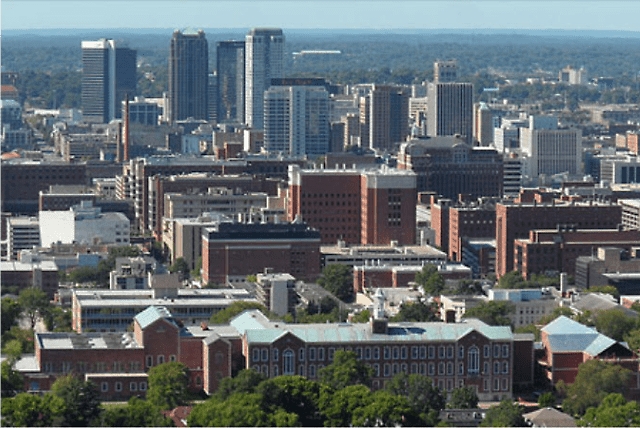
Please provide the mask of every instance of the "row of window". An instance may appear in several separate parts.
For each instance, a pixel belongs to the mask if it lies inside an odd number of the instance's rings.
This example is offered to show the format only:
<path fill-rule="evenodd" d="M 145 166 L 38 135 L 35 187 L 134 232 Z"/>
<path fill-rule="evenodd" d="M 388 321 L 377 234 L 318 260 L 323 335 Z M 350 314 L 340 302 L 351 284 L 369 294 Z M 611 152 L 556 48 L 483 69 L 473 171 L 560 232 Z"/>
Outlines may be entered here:
<path fill-rule="evenodd" d="M 146 367 L 151 367 L 153 366 L 154 358 L 152 355 L 147 355 L 146 358 Z M 165 356 L 163 355 L 157 355 L 156 360 L 156 364 L 159 365 L 165 363 Z M 171 362 L 175 362 L 176 360 L 176 356 L 174 355 L 170 355 L 169 357 L 169 361 Z"/>
<path fill-rule="evenodd" d="M 84 361 L 75 362 L 75 370 L 79 373 L 103 373 L 109 371 L 117 373 L 132 372 L 141 372 L 142 370 L 140 361 L 132 361 L 128 363 L 120 361 L 114 361 L 110 363 L 102 362 L 89 363 Z M 70 373 L 74 368 L 72 362 L 66 361 L 56 363 L 52 362 L 44 362 L 44 372 L 51 373 L 57 372 L 66 373 Z"/>
<path fill-rule="evenodd" d="M 437 346 L 433 345 L 423 346 L 386 346 L 382 347 L 383 355 L 383 359 L 387 360 L 391 359 L 396 360 L 400 359 L 404 360 L 409 359 L 409 350 L 411 359 L 435 359 L 436 357 L 440 359 L 454 359 L 456 347 L 452 345 L 445 346 L 443 345 Z M 310 361 L 325 361 L 325 347 L 310 347 L 307 349 L 302 347 L 298 351 L 298 361 L 305 361 L 305 357 Z M 491 345 L 484 345 L 483 350 L 483 358 L 508 358 L 510 351 L 510 345 L 506 344 L 494 344 L 492 349 Z M 271 359 L 268 348 L 253 348 L 252 353 L 252 362 L 264 361 L 278 361 L 279 349 L 271 349 Z M 354 350 L 356 354 L 357 358 L 367 360 L 379 360 L 381 347 L 375 346 L 373 347 L 356 347 Z M 479 348 L 475 345 L 469 348 L 469 355 L 479 359 Z M 457 359 L 464 359 L 465 355 L 465 350 L 464 346 L 457 346 Z M 342 348 L 329 347 L 327 350 L 327 359 L 332 362 L 334 351 Z M 351 346 L 346 348 L 351 351 Z"/>
<path fill-rule="evenodd" d="M 135 382 L 133 381 L 129 383 L 129 392 L 142 391 L 147 391 L 147 381 Z M 109 391 L 109 382 L 101 382 L 101 392 L 105 393 Z M 120 392 L 123 390 L 123 386 L 122 382 L 118 381 L 119 382 L 115 382 L 114 387 L 115 392 Z"/>

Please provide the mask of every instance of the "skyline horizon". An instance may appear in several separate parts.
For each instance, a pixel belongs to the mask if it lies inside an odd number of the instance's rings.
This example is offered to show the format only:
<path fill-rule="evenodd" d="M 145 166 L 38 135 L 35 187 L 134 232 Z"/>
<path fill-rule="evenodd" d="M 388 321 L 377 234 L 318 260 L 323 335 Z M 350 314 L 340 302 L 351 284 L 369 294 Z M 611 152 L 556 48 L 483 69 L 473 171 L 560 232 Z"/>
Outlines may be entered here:
<path fill-rule="evenodd" d="M 640 3 L 618 0 L 607 2 L 604 8 L 602 2 L 592 1 L 575 2 L 570 0 L 520 1 L 485 0 L 481 1 L 459 0 L 451 3 L 438 0 L 389 1 L 385 0 L 368 1 L 352 0 L 346 2 L 309 0 L 303 2 L 242 0 L 226 1 L 182 0 L 178 2 L 163 0 L 152 2 L 145 0 L 108 0 L 97 3 L 72 0 L 41 1 L 5 0 L 2 4 L 2 27 L 4 31 L 87 30 L 147 30 L 173 28 L 215 28 L 223 30 L 260 27 L 274 27 L 292 30 L 365 30 L 385 31 L 492 30 L 525 31 L 605 31 L 639 33 L 634 17 L 640 14 Z M 128 13 L 122 13 L 124 4 Z"/>

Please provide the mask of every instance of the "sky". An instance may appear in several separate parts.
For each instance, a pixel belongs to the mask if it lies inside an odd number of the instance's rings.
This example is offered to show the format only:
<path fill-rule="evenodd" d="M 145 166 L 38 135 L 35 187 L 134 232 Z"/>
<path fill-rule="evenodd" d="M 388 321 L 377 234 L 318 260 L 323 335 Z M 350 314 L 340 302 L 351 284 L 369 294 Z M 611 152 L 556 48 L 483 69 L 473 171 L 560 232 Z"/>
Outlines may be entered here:
<path fill-rule="evenodd" d="M 639 31 L 640 1 L 634 0 L 565 1 L 543 0 L 498 0 L 448 0 L 401 0 L 397 1 L 381 0 L 289 0 L 281 1 L 259 0 L 21 0 L 2 0 L 0 4 L 1 19 L 0 26 L 5 30 L 66 29 L 165 28 L 247 28 L 265 26 L 280 27 L 284 29 L 545 29 L 568 30 L 608 30 Z"/>

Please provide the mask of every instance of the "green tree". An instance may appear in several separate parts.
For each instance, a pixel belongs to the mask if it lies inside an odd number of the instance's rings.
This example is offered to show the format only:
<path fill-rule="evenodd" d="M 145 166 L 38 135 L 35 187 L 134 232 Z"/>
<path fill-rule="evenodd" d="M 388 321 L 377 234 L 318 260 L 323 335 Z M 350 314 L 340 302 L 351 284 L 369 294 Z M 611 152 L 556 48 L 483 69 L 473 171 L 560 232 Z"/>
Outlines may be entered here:
<path fill-rule="evenodd" d="M 48 331 L 57 332 L 68 332 L 72 331 L 72 314 L 70 310 L 65 310 L 60 307 L 55 306 L 50 308 L 44 316 L 44 322 L 46 327 Z"/>
<path fill-rule="evenodd" d="M 301 376 L 279 376 L 272 379 L 265 380 L 258 386 L 257 390 L 263 397 L 263 407 L 274 412 L 281 409 L 288 415 L 296 415 L 297 423 L 303 426 L 322 426 L 323 420 L 319 412 L 318 406 L 320 391 L 320 384 L 314 381 L 305 378 Z"/>
<path fill-rule="evenodd" d="M 266 412 L 263 407 L 263 398 L 261 394 L 257 393 L 234 393 L 225 400 L 221 400 L 215 397 L 195 406 L 188 418 L 188 426 L 293 426 L 297 425 L 297 421 L 293 421 L 282 414 L 283 411 L 271 413 Z"/>
<path fill-rule="evenodd" d="M 351 426 L 385 426 L 389 427 L 402 425 L 408 422 L 417 422 L 417 418 L 412 409 L 406 397 L 392 394 L 384 390 L 380 390 L 373 393 L 370 401 L 354 410 Z"/>
<path fill-rule="evenodd" d="M 360 384 L 370 386 L 371 377 L 373 369 L 361 361 L 357 359 L 355 352 L 351 351 L 336 350 L 334 354 L 332 363 L 318 371 L 320 381 L 325 384 L 336 390 L 342 389 L 347 386 Z"/>
<path fill-rule="evenodd" d="M 263 313 L 268 316 L 274 316 L 265 307 L 265 306 L 259 303 L 251 302 L 238 301 L 232 303 L 226 308 L 218 312 L 213 314 L 210 318 L 210 323 L 215 325 L 220 324 L 225 324 L 238 315 L 243 312 L 247 310 L 258 309 Z"/>
<path fill-rule="evenodd" d="M 169 272 L 174 273 L 180 273 L 182 276 L 182 278 L 188 278 L 190 271 L 189 266 L 185 259 L 179 256 L 169 268 Z"/>
<path fill-rule="evenodd" d="M 417 374 L 408 375 L 404 373 L 399 373 L 392 378 L 385 386 L 385 390 L 394 395 L 405 397 L 411 407 L 414 414 L 418 416 L 421 421 L 420 425 L 434 426 L 438 423 L 439 417 L 439 413 L 445 406 L 445 398 L 429 377 Z"/>
<path fill-rule="evenodd" d="M 147 401 L 133 396 L 125 405 L 113 405 L 105 406 L 102 416 L 102 426 L 111 427 L 158 427 L 173 426 L 173 422 L 168 418 L 163 416 L 160 409 Z"/>
<path fill-rule="evenodd" d="M 12 327 L 17 324 L 22 310 L 18 302 L 12 298 L 6 297 L 2 298 L 0 311 L 1 317 L 0 325 L 1 331 L 2 335 Z"/>
<path fill-rule="evenodd" d="M 628 315 L 623 309 L 617 308 L 600 311 L 595 314 L 595 328 L 601 333 L 617 341 L 621 341 L 635 328 L 637 321 L 637 317 Z"/>
<path fill-rule="evenodd" d="M 444 277 L 439 273 L 436 265 L 432 264 L 425 264 L 420 272 L 417 273 L 415 277 L 415 282 L 422 287 L 425 293 L 432 296 L 439 296 L 445 287 Z"/>
<path fill-rule="evenodd" d="M 627 389 L 628 382 L 631 375 L 631 371 L 618 365 L 608 363 L 600 360 L 595 359 L 587 361 L 579 366 L 575 381 L 566 388 L 566 397 L 563 401 L 562 405 L 565 412 L 578 417 L 583 415 L 589 407 L 595 407 L 610 393 L 624 393 Z"/>
<path fill-rule="evenodd" d="M 371 317 L 371 312 L 367 309 L 366 309 L 357 313 L 351 318 L 351 322 L 354 323 L 368 323 Z"/>
<path fill-rule="evenodd" d="M 526 288 L 524 284 L 526 282 L 522 275 L 519 271 L 514 270 L 506 273 L 506 274 L 501 276 L 498 281 L 497 288 L 506 289 L 515 289 Z"/>
<path fill-rule="evenodd" d="M 583 418 L 579 421 L 579 425 L 583 426 L 606 427 L 619 427 L 640 426 L 640 404 L 636 401 L 627 401 L 622 394 L 612 393 L 607 395 L 597 407 L 592 407 L 588 408 Z"/>
<path fill-rule="evenodd" d="M 459 387 L 454 389 L 451 394 L 447 407 L 451 409 L 473 409 L 477 408 L 478 404 L 478 397 L 475 388 L 468 386 L 466 387 Z"/>
<path fill-rule="evenodd" d="M 24 391 L 24 379 L 22 375 L 18 372 L 14 370 L 10 362 L 5 360 L 1 364 L 1 397 L 10 397 L 14 396 L 18 393 Z"/>
<path fill-rule="evenodd" d="M 31 326 L 31 330 L 33 330 L 39 317 L 47 313 L 50 306 L 50 302 L 48 297 L 45 292 L 38 288 L 34 287 L 30 287 L 21 291 L 18 298 L 18 302 L 22 310 L 22 314 L 28 318 Z"/>
<path fill-rule="evenodd" d="M 179 362 L 168 362 L 152 367 L 148 373 L 148 383 L 147 400 L 152 404 L 162 409 L 171 409 L 186 403 L 187 398 L 188 376 L 188 370 L 186 366 Z"/>
<path fill-rule="evenodd" d="M 252 393 L 256 392 L 258 385 L 267 379 L 265 376 L 251 369 L 243 369 L 234 377 L 227 377 L 222 379 L 216 392 L 215 393 L 215 397 L 222 401 L 236 393 Z"/>
<path fill-rule="evenodd" d="M 34 330 L 21 329 L 17 326 L 14 326 L 2 336 L 2 352 L 6 352 L 14 355 L 15 350 L 17 349 L 13 342 L 16 341 L 20 344 L 20 355 L 28 353 L 34 353 Z"/>
<path fill-rule="evenodd" d="M 426 322 L 439 321 L 437 314 L 437 303 L 428 304 L 422 301 L 416 302 L 408 302 L 402 304 L 398 313 L 391 318 L 392 321 L 402 322 L 406 321 L 419 322 Z"/>
<path fill-rule="evenodd" d="M 51 393 L 56 396 L 62 399 L 64 403 L 64 410 L 62 414 L 64 419 L 63 425 L 68 426 L 84 427 L 93 425 L 99 418 L 102 410 L 100 404 L 98 390 L 92 382 L 82 381 L 72 375 L 68 375 L 59 378 L 54 382 L 51 388 Z"/>
<path fill-rule="evenodd" d="M 325 418 L 325 426 L 332 427 L 344 427 L 352 425 L 355 413 L 360 407 L 365 406 L 370 403 L 372 394 L 369 388 L 361 384 L 356 385 L 349 385 L 342 389 L 336 391 L 331 388 L 326 387 L 321 390 L 319 405 L 322 414 Z"/>
<path fill-rule="evenodd" d="M 557 318 L 561 316 L 565 316 L 570 318 L 574 315 L 572 311 L 569 307 L 563 306 L 554 309 L 550 314 L 543 317 L 539 320 L 539 324 L 545 325 L 551 322 Z"/>
<path fill-rule="evenodd" d="M 1 401 L 3 425 L 8 426 L 42 427 L 51 426 L 60 426 L 63 419 L 62 416 L 64 412 L 65 404 L 63 399 L 52 394 L 47 394 L 40 396 L 24 392 L 19 394 L 12 398 L 5 398 Z"/>
<path fill-rule="evenodd" d="M 628 345 L 629 345 L 630 349 L 637 353 L 640 352 L 640 328 L 636 328 L 627 333 L 627 334 L 624 338 Z"/>
<path fill-rule="evenodd" d="M 480 425 L 483 427 L 522 427 L 526 426 L 524 419 L 522 416 L 523 412 L 521 407 L 508 399 L 504 399 L 501 403 L 488 409 L 484 418 Z"/>
<path fill-rule="evenodd" d="M 486 302 L 482 302 L 476 306 L 466 310 L 464 316 L 466 318 L 477 318 L 486 323 L 493 326 L 506 326 L 512 324 L 508 316 L 514 313 L 515 309 L 514 305 L 510 302 L 506 301 L 488 301 Z"/>
<path fill-rule="evenodd" d="M 541 394 L 538 399 L 538 404 L 540 408 L 552 407 L 555 404 L 556 398 L 553 392 L 549 391 L 548 391 Z"/>
<path fill-rule="evenodd" d="M 586 293 L 603 293 L 612 295 L 616 299 L 620 298 L 618 289 L 616 287 L 609 285 L 604 285 L 602 286 L 593 286 L 584 291 Z"/>
<path fill-rule="evenodd" d="M 322 272 L 322 276 L 318 280 L 318 284 L 330 292 L 339 299 L 345 302 L 349 302 L 353 301 L 355 295 L 353 287 L 353 276 L 352 269 L 350 266 L 339 264 L 333 264 L 325 267 Z"/>

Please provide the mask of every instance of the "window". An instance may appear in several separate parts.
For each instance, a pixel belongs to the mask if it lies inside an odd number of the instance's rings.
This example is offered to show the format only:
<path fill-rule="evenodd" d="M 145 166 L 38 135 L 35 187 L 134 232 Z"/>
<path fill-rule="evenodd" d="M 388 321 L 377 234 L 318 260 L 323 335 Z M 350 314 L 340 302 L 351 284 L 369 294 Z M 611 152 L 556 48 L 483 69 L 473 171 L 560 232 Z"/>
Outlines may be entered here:
<path fill-rule="evenodd" d="M 505 358 L 509 357 L 509 346 L 508 344 L 504 344 L 502 347 L 502 357 Z"/>
<path fill-rule="evenodd" d="M 452 362 L 448 362 L 447 365 L 447 375 L 453 375 L 454 373 L 454 369 L 453 364 Z"/>
<path fill-rule="evenodd" d="M 420 363 L 419 366 L 419 373 L 423 375 L 425 375 L 427 374 L 426 369 L 426 363 Z"/>
<path fill-rule="evenodd" d="M 135 382 L 130 382 L 129 390 L 132 391 L 137 391 L 137 383 Z"/>
<path fill-rule="evenodd" d="M 498 378 L 494 379 L 494 391 L 498 391 L 500 387 L 500 379 L 496 379 Z"/>
<path fill-rule="evenodd" d="M 484 362 L 483 369 L 483 374 L 488 374 L 490 373 L 490 369 L 489 364 L 488 362 Z"/>
<path fill-rule="evenodd" d="M 396 345 L 394 348 L 393 346 L 393 359 L 399 359 L 399 349 Z"/>
<path fill-rule="evenodd" d="M 390 364 L 386 363 L 384 365 L 384 375 L 385 377 L 389 377 L 390 375 Z"/>
<path fill-rule="evenodd" d="M 391 358 L 391 351 L 390 347 L 386 346 L 384 348 L 384 359 L 388 359 L 387 360 Z"/>
<path fill-rule="evenodd" d="M 502 381 L 502 389 L 503 391 L 507 391 L 508 389 L 508 380 L 507 378 L 503 378 Z"/>
<path fill-rule="evenodd" d="M 435 374 L 435 364 L 433 363 L 429 363 L 428 366 L 428 373 L 431 377 L 432 376 Z"/>
<path fill-rule="evenodd" d="M 447 348 L 447 358 L 449 359 L 453 359 L 454 357 L 454 349 L 453 345 L 449 345 Z"/>
<path fill-rule="evenodd" d="M 315 365 L 313 364 L 312 363 L 309 367 L 309 377 L 314 378 L 316 374 Z"/>
<path fill-rule="evenodd" d="M 419 354 L 418 351 L 418 347 L 416 346 L 412 346 L 411 351 L 411 358 L 413 359 L 417 359 Z"/>
<path fill-rule="evenodd" d="M 421 346 L 419 351 L 420 353 L 419 358 L 421 359 L 425 359 L 427 354 L 426 353 L 426 346 Z"/>
<path fill-rule="evenodd" d="M 290 349 L 288 349 L 283 352 L 283 374 L 287 375 L 291 375 L 295 374 L 294 361 L 294 352 Z"/>
<path fill-rule="evenodd" d="M 268 377 L 268 367 L 265 363 L 263 366 L 262 364 L 262 373 L 263 375 Z"/>
<path fill-rule="evenodd" d="M 458 357 L 459 359 L 463 359 L 464 357 L 464 346 L 459 346 L 458 349 Z"/>
<path fill-rule="evenodd" d="M 488 391 L 490 390 L 489 385 L 489 381 L 488 379 L 484 379 L 483 384 L 483 389 L 484 391 Z"/>
<path fill-rule="evenodd" d="M 464 375 L 464 363 L 459 363 L 458 367 L 459 367 L 458 371 L 458 375 Z"/>
<path fill-rule="evenodd" d="M 380 377 L 380 365 L 378 364 L 373 364 L 374 373 L 375 377 Z"/>
<path fill-rule="evenodd" d="M 408 368 L 406 363 L 402 363 L 400 367 L 401 372 L 402 372 L 406 374 L 408 374 Z"/>
<path fill-rule="evenodd" d="M 198 386 L 200 386 L 202 384 L 202 380 L 200 376 L 196 376 L 195 380 L 195 384 Z"/>
<path fill-rule="evenodd" d="M 118 392 L 122 391 L 122 383 L 120 382 L 115 382 L 115 391 Z"/>
<path fill-rule="evenodd" d="M 299 351 L 299 361 L 303 362 L 305 359 L 305 352 L 304 348 L 300 348 Z"/>
<path fill-rule="evenodd" d="M 272 350 L 272 360 L 274 361 L 278 361 L 279 359 L 279 351 L 277 348 Z"/>
<path fill-rule="evenodd" d="M 401 353 L 401 359 L 407 359 L 408 357 L 408 350 L 406 346 L 402 346 L 400 351 Z"/>
<path fill-rule="evenodd" d="M 108 382 L 101 382 L 101 391 L 103 392 L 107 392 L 109 390 L 109 386 Z"/>
<path fill-rule="evenodd" d="M 254 348 L 252 352 L 252 361 L 256 362 L 260 360 L 260 350 L 256 348 Z"/>
<path fill-rule="evenodd" d="M 333 361 L 333 357 L 335 352 L 335 348 L 331 347 L 328 350 L 328 359 L 329 361 Z"/>
<path fill-rule="evenodd" d="M 268 348 L 267 350 L 266 348 L 261 350 L 261 359 L 264 363 L 264 361 L 268 361 Z"/>
<path fill-rule="evenodd" d="M 499 374 L 500 372 L 500 363 L 499 361 L 495 361 L 494 364 L 494 368 L 493 373 L 495 374 Z"/>
<path fill-rule="evenodd" d="M 428 349 L 428 358 L 431 359 L 435 358 L 435 347 L 433 346 L 429 346 Z"/>
<path fill-rule="evenodd" d="M 316 357 L 316 349 L 315 347 L 311 347 L 310 349 L 309 347 L 309 361 L 315 361 Z"/>
<path fill-rule="evenodd" d="M 147 355 L 149 356 L 146 356 L 146 367 L 151 367 L 153 364 L 153 357 L 151 355 Z"/>
<path fill-rule="evenodd" d="M 417 374 L 418 372 L 418 364 L 416 363 L 411 363 L 411 374 Z"/>
<path fill-rule="evenodd" d="M 374 347 L 373 350 L 373 359 L 377 360 L 380 359 L 380 348 L 378 347 Z"/>
<path fill-rule="evenodd" d="M 502 373 L 504 374 L 508 374 L 509 372 L 509 363 L 506 361 L 505 360 L 502 364 Z"/>
<path fill-rule="evenodd" d="M 318 360 L 320 361 L 324 361 L 324 348 L 320 347 L 317 352 Z"/>
<path fill-rule="evenodd" d="M 438 374 L 440 375 L 444 375 L 445 373 L 445 364 L 444 362 L 440 362 L 438 365 Z"/>
<path fill-rule="evenodd" d="M 362 349 L 361 347 L 357 347 L 355 351 L 357 359 L 361 359 L 362 357 Z"/>
<path fill-rule="evenodd" d="M 438 353 L 439 358 L 443 359 L 444 357 L 445 359 L 445 347 L 443 346 L 439 346 Z"/>
<path fill-rule="evenodd" d="M 371 358 L 371 349 L 370 347 L 366 347 L 364 351 L 364 356 L 365 360 L 370 360 Z"/>
<path fill-rule="evenodd" d="M 141 381 L 143 382 L 140 382 L 139 386 L 139 390 L 142 391 L 146 391 L 147 387 L 147 383 L 145 381 Z"/>
<path fill-rule="evenodd" d="M 490 356 L 490 346 L 488 345 L 484 345 L 483 353 L 483 357 L 485 358 L 489 358 Z"/>
<path fill-rule="evenodd" d="M 473 346 L 469 349 L 468 354 L 468 373 L 471 374 L 477 374 L 479 371 L 479 351 L 477 347 Z"/>
<path fill-rule="evenodd" d="M 279 376 L 279 372 L 278 367 L 277 365 L 273 365 L 273 377 L 275 377 Z"/>
<path fill-rule="evenodd" d="M 301 376 L 305 376 L 305 366 L 301 364 L 299 366 L 299 375 Z"/>
<path fill-rule="evenodd" d="M 395 375 L 399 373 L 399 367 L 398 363 L 393 363 L 392 368 L 392 374 Z"/>
<path fill-rule="evenodd" d="M 175 362 L 176 360 L 176 355 L 170 355 L 169 359 L 171 362 Z"/>
<path fill-rule="evenodd" d="M 224 361 L 224 354 L 221 352 L 217 352 L 215 355 L 215 363 L 218 364 L 222 364 Z"/>
<path fill-rule="evenodd" d="M 164 363 L 165 361 L 164 355 L 158 355 L 157 358 L 157 364 L 159 365 Z"/>
<path fill-rule="evenodd" d="M 500 356 L 500 346 L 499 344 L 495 344 L 493 348 L 493 357 L 495 358 L 499 358 Z"/>

